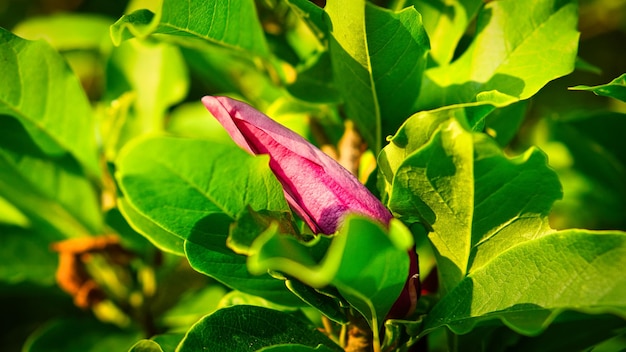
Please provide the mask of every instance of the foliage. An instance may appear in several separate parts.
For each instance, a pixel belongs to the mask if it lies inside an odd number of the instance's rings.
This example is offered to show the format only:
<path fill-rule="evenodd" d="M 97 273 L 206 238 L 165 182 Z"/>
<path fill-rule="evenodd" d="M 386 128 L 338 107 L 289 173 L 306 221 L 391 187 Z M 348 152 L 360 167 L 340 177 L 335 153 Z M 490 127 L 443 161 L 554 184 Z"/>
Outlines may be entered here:
<path fill-rule="evenodd" d="M 626 41 L 626 4 L 611 0 L 449 1 L 383 0 L 145 1 L 113 2 L 106 9 L 93 2 L 61 2 L 51 9 L 36 1 L 10 2 L 0 14 L 0 291 L 2 310 L 8 314 L 0 335 L 7 350 L 40 351 L 195 351 L 200 349 L 249 351 L 424 350 L 618 350 L 626 348 L 626 221 L 625 68 L 617 43 Z M 395 216 L 387 228 L 363 216 L 346 216 L 335 233 L 315 235 L 291 209 L 265 155 L 253 156 L 238 148 L 199 100 L 205 95 L 224 95 L 242 100 L 308 139 L 356 174 Z M 414 312 L 403 319 L 387 319 L 407 278 L 407 251 L 416 246 L 423 293 Z"/>

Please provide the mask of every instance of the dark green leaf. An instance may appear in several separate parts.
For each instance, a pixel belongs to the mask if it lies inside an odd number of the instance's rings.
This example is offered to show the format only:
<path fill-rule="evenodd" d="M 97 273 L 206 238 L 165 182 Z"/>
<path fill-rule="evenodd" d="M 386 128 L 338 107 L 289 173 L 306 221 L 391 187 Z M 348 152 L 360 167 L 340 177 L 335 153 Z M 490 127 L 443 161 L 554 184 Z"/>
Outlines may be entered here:
<path fill-rule="evenodd" d="M 361 217 L 353 216 L 346 218 L 339 230 L 339 234 L 334 237 L 323 259 L 318 259 L 312 254 L 321 237 L 307 243 L 300 242 L 292 236 L 280 234 L 275 223 L 253 243 L 248 263 L 251 272 L 260 273 L 270 270 L 281 272 L 315 288 L 321 288 L 330 284 L 336 288 L 346 300 L 368 319 L 373 329 L 377 330 L 399 295 L 408 277 L 408 252 L 413 244 L 412 234 L 400 223 L 393 219 L 388 236 L 380 225 Z"/>
<path fill-rule="evenodd" d="M 334 351 L 341 351 L 341 349 L 325 336 L 314 328 L 309 326 L 304 322 L 286 313 L 270 309 L 254 306 L 240 305 L 219 310 L 211 315 L 204 318 L 191 328 L 181 343 L 177 351 L 186 352 L 207 350 L 212 351 L 256 351 L 262 348 L 282 344 L 298 344 L 313 347 L 323 345 Z"/>
<path fill-rule="evenodd" d="M 559 228 L 581 227 L 595 229 L 626 229 L 626 205 L 624 201 L 626 197 L 626 149 L 623 142 L 623 132 L 626 128 L 626 115 L 608 112 L 586 113 L 584 117 L 565 121 L 553 121 L 546 124 L 549 140 L 541 145 L 549 155 L 551 164 L 558 172 L 564 188 L 564 199 L 555 205 L 551 221 L 554 227 Z"/>
<path fill-rule="evenodd" d="M 164 251 L 181 256 L 184 256 L 184 240 L 160 226 L 149 218 L 137 211 L 132 205 L 127 202 L 125 198 L 118 198 L 118 207 L 128 223 L 133 229 L 142 235 L 152 243 L 156 247 Z"/>
<path fill-rule="evenodd" d="M 288 92 L 300 100 L 317 103 L 336 103 L 341 100 L 333 82 L 332 70 L 330 56 L 326 50 L 323 53 L 310 59 L 305 63 L 297 68 L 297 73 L 296 80 L 287 87 Z"/>
<path fill-rule="evenodd" d="M 318 39 L 322 40 L 326 38 L 327 28 L 324 19 L 324 10 L 308 0 L 286 0 L 287 3 L 301 19 L 305 21 L 318 38 Z"/>
<path fill-rule="evenodd" d="M 184 296 L 180 297 L 177 303 L 162 316 L 162 322 L 171 328 L 188 328 L 204 316 L 211 313 L 217 309 L 220 302 L 226 293 L 226 289 L 220 285 L 210 285 L 195 292 L 187 292 Z"/>
<path fill-rule="evenodd" d="M 307 346 L 299 344 L 287 344 L 285 345 L 276 345 L 263 348 L 258 350 L 258 352 L 317 352 L 315 351 L 322 352 L 331 352 L 335 350 L 323 345 L 319 345 L 316 347 Z"/>
<path fill-rule="evenodd" d="M 175 352 L 177 347 L 182 339 L 184 338 L 184 333 L 167 333 L 165 334 L 157 335 L 151 338 L 154 342 L 158 343 L 161 348 L 164 352 Z"/>
<path fill-rule="evenodd" d="M 377 152 L 381 147 L 382 139 L 388 134 L 393 133 L 408 116 L 415 111 L 414 104 L 418 95 L 429 46 L 427 36 L 422 26 L 420 14 L 413 8 L 408 8 L 397 13 L 360 1 L 329 1 L 325 9 L 330 21 L 330 35 L 329 45 L 335 85 L 343 97 L 348 118 L 354 120 L 360 132 L 373 150 Z"/>
<path fill-rule="evenodd" d="M 503 107 L 495 110 L 485 118 L 485 123 L 486 127 L 485 131 L 495 139 L 502 148 L 506 147 L 516 135 L 525 118 L 528 105 L 526 101 L 520 101 L 509 106 Z"/>
<path fill-rule="evenodd" d="M 146 339 L 142 339 L 136 343 L 130 348 L 128 352 L 164 352 L 160 345 L 156 342 L 151 340 Z"/>
<path fill-rule="evenodd" d="M 226 246 L 226 242 L 230 225 L 247 206 L 260 210 L 288 211 L 282 188 L 271 172 L 267 164 L 267 157 L 253 157 L 231 144 L 221 144 L 205 140 L 196 140 L 162 137 L 141 140 L 125 149 L 118 159 L 116 176 L 127 203 L 122 206 L 122 211 L 132 215 L 127 219 L 143 234 L 163 248 L 178 252 L 178 241 L 167 235 L 172 234 L 175 238 L 185 240 L 184 250 L 193 268 L 202 273 L 210 276 L 233 288 L 286 304 L 303 304 L 285 288 L 283 282 L 267 275 L 251 276 L 245 267 L 246 257 L 235 253 Z M 156 226 L 161 229 L 154 232 Z"/>
<path fill-rule="evenodd" d="M 32 282 L 41 285 L 53 285 L 55 272 L 57 267 L 57 255 L 49 249 L 51 238 L 31 230 L 24 229 L 16 227 L 0 226 L 0 259 L 0 281 L 11 283 L 16 283 L 24 281 Z"/>
<path fill-rule="evenodd" d="M 122 330 L 113 326 L 104 324 L 92 318 L 73 319 L 63 319 L 50 323 L 29 337 L 24 346 L 23 352 L 82 352 L 86 351 L 95 352 L 126 351 L 140 338 L 140 332 L 132 330 Z"/>

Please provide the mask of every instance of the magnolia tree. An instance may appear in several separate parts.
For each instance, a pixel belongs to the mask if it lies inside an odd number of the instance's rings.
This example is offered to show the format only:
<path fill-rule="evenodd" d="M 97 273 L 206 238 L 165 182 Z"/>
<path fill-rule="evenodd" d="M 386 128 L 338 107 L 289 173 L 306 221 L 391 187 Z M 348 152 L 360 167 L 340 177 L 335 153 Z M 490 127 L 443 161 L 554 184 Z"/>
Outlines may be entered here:
<path fill-rule="evenodd" d="M 626 105 L 626 69 L 618 53 L 626 9 L 617 2 L 560 0 L 443 1 L 287 0 L 133 1 L 113 13 L 93 7 L 49 15 L 3 15 L 0 31 L 0 168 L 1 290 L 5 346 L 26 351 L 381 351 L 618 350 L 626 348 L 626 187 Z M 579 51 L 580 31 L 589 38 L 611 32 L 602 50 L 616 57 L 609 79 Z M 33 2 L 6 5 L 17 14 L 37 9 Z M 597 22 L 598 14 L 619 20 Z"/>

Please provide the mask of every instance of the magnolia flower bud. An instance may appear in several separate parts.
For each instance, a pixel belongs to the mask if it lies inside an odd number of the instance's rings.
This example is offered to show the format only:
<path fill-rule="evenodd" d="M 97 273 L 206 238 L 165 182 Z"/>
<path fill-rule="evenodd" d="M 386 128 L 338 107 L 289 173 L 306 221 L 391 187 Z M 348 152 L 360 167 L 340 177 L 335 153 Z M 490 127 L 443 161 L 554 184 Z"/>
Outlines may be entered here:
<path fill-rule="evenodd" d="M 236 144 L 253 155 L 268 154 L 270 158 L 269 166 L 283 187 L 285 196 L 292 209 L 302 218 L 315 233 L 331 234 L 335 232 L 343 217 L 350 212 L 370 217 L 386 226 L 393 217 L 379 200 L 353 175 L 333 159 L 299 135 L 278 123 L 245 103 L 225 97 L 206 96 L 202 100 L 203 104 L 224 127 Z M 405 288 L 391 311 L 391 317 L 404 317 L 412 312 L 419 292 L 416 288 L 417 258 L 413 249 L 410 258 L 410 270 Z"/>

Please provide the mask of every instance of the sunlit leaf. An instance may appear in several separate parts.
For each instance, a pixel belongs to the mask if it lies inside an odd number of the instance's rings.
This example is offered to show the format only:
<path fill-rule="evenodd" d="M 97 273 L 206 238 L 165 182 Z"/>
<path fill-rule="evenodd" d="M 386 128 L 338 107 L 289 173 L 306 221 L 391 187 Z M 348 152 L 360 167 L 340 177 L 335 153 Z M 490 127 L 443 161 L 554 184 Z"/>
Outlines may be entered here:
<path fill-rule="evenodd" d="M 591 91 L 598 95 L 611 97 L 622 101 L 626 103 L 626 74 L 623 74 L 607 84 L 595 86 L 589 86 L 581 85 L 569 88 L 569 89 L 574 90 L 580 90 Z"/>
<path fill-rule="evenodd" d="M 22 39 L 3 29 L 0 29 L 0 59 L 3 63 L 0 67 L 0 74 L 4 82 L 0 87 L 0 117 L 5 118 L 10 116 L 20 121 L 33 140 L 44 153 L 53 157 L 59 157 L 67 153 L 76 159 L 87 172 L 93 175 L 100 175 L 96 154 L 96 144 L 93 118 L 89 102 L 78 81 L 59 54 L 44 41 L 29 41 Z"/>
<path fill-rule="evenodd" d="M 534 335 L 540 332 L 562 312 L 569 309 L 587 313 L 611 313 L 626 318 L 626 279 L 621 268 L 626 264 L 626 234 L 622 232 L 593 232 L 582 230 L 567 230 L 552 233 L 535 240 L 524 242 L 500 254 L 484 265 L 471 273 L 451 292 L 436 305 L 425 320 L 426 329 L 444 325 L 461 334 L 470 330 L 475 324 L 491 319 L 500 319 L 511 328 L 522 333 Z"/>
<path fill-rule="evenodd" d="M 552 205 L 561 195 L 560 185 L 553 171 L 547 168 L 545 156 L 534 149 L 512 160 L 504 156 L 495 142 L 482 135 L 469 133 L 453 118 L 440 124 L 443 115 L 433 112 L 416 115 L 407 122 L 381 154 L 382 171 L 386 179 L 385 185 L 389 191 L 388 207 L 406 221 L 420 221 L 428 225 L 432 231 L 429 236 L 438 256 L 439 271 L 444 292 L 453 287 L 474 268 L 479 267 L 495 255 L 518 243 L 543 235 L 549 229 L 546 217 Z"/>
<path fill-rule="evenodd" d="M 267 56 L 269 52 L 262 29 L 257 17 L 254 1 L 250 0 L 197 2 L 193 1 L 183 2 L 172 0 L 164 0 L 162 10 L 154 14 L 148 10 L 140 10 L 121 17 L 111 28 L 111 35 L 114 43 L 118 45 L 124 40 L 134 37 L 144 38 L 151 34 L 162 34 L 198 39 L 236 50 L 246 51 L 262 57 Z"/>
<path fill-rule="evenodd" d="M 476 35 L 472 43 L 459 59 L 448 65 L 436 66 L 426 71 L 418 103 L 419 109 L 430 109 L 452 104 L 477 101 L 491 102 L 497 105 L 506 105 L 516 101 L 526 99 L 533 95 L 549 81 L 569 73 L 573 70 L 576 57 L 579 34 L 576 29 L 577 19 L 577 5 L 575 1 L 559 0 L 537 0 L 521 2 L 513 0 L 488 2 L 478 14 L 477 21 Z M 490 94 L 485 93 L 495 91 L 501 96 L 497 100 Z"/>
<path fill-rule="evenodd" d="M 75 237 L 98 233 L 102 227 L 102 220 L 95 188 L 74 158 L 67 154 L 55 157 L 47 154 L 36 145 L 24 127 L 14 118 L 7 116 L 0 116 L 0 185 L 0 195 L 17 209 L 41 232 L 48 233 L 58 238 Z"/>
<path fill-rule="evenodd" d="M 431 43 L 431 47 L 430 56 L 440 65 L 446 64 L 451 62 L 461 38 L 466 32 L 471 22 L 478 12 L 484 1 L 478 0 L 446 1 L 438 0 L 428 0 L 424 1 L 412 0 L 405 5 L 413 5 L 423 18 L 425 28 Z"/>

